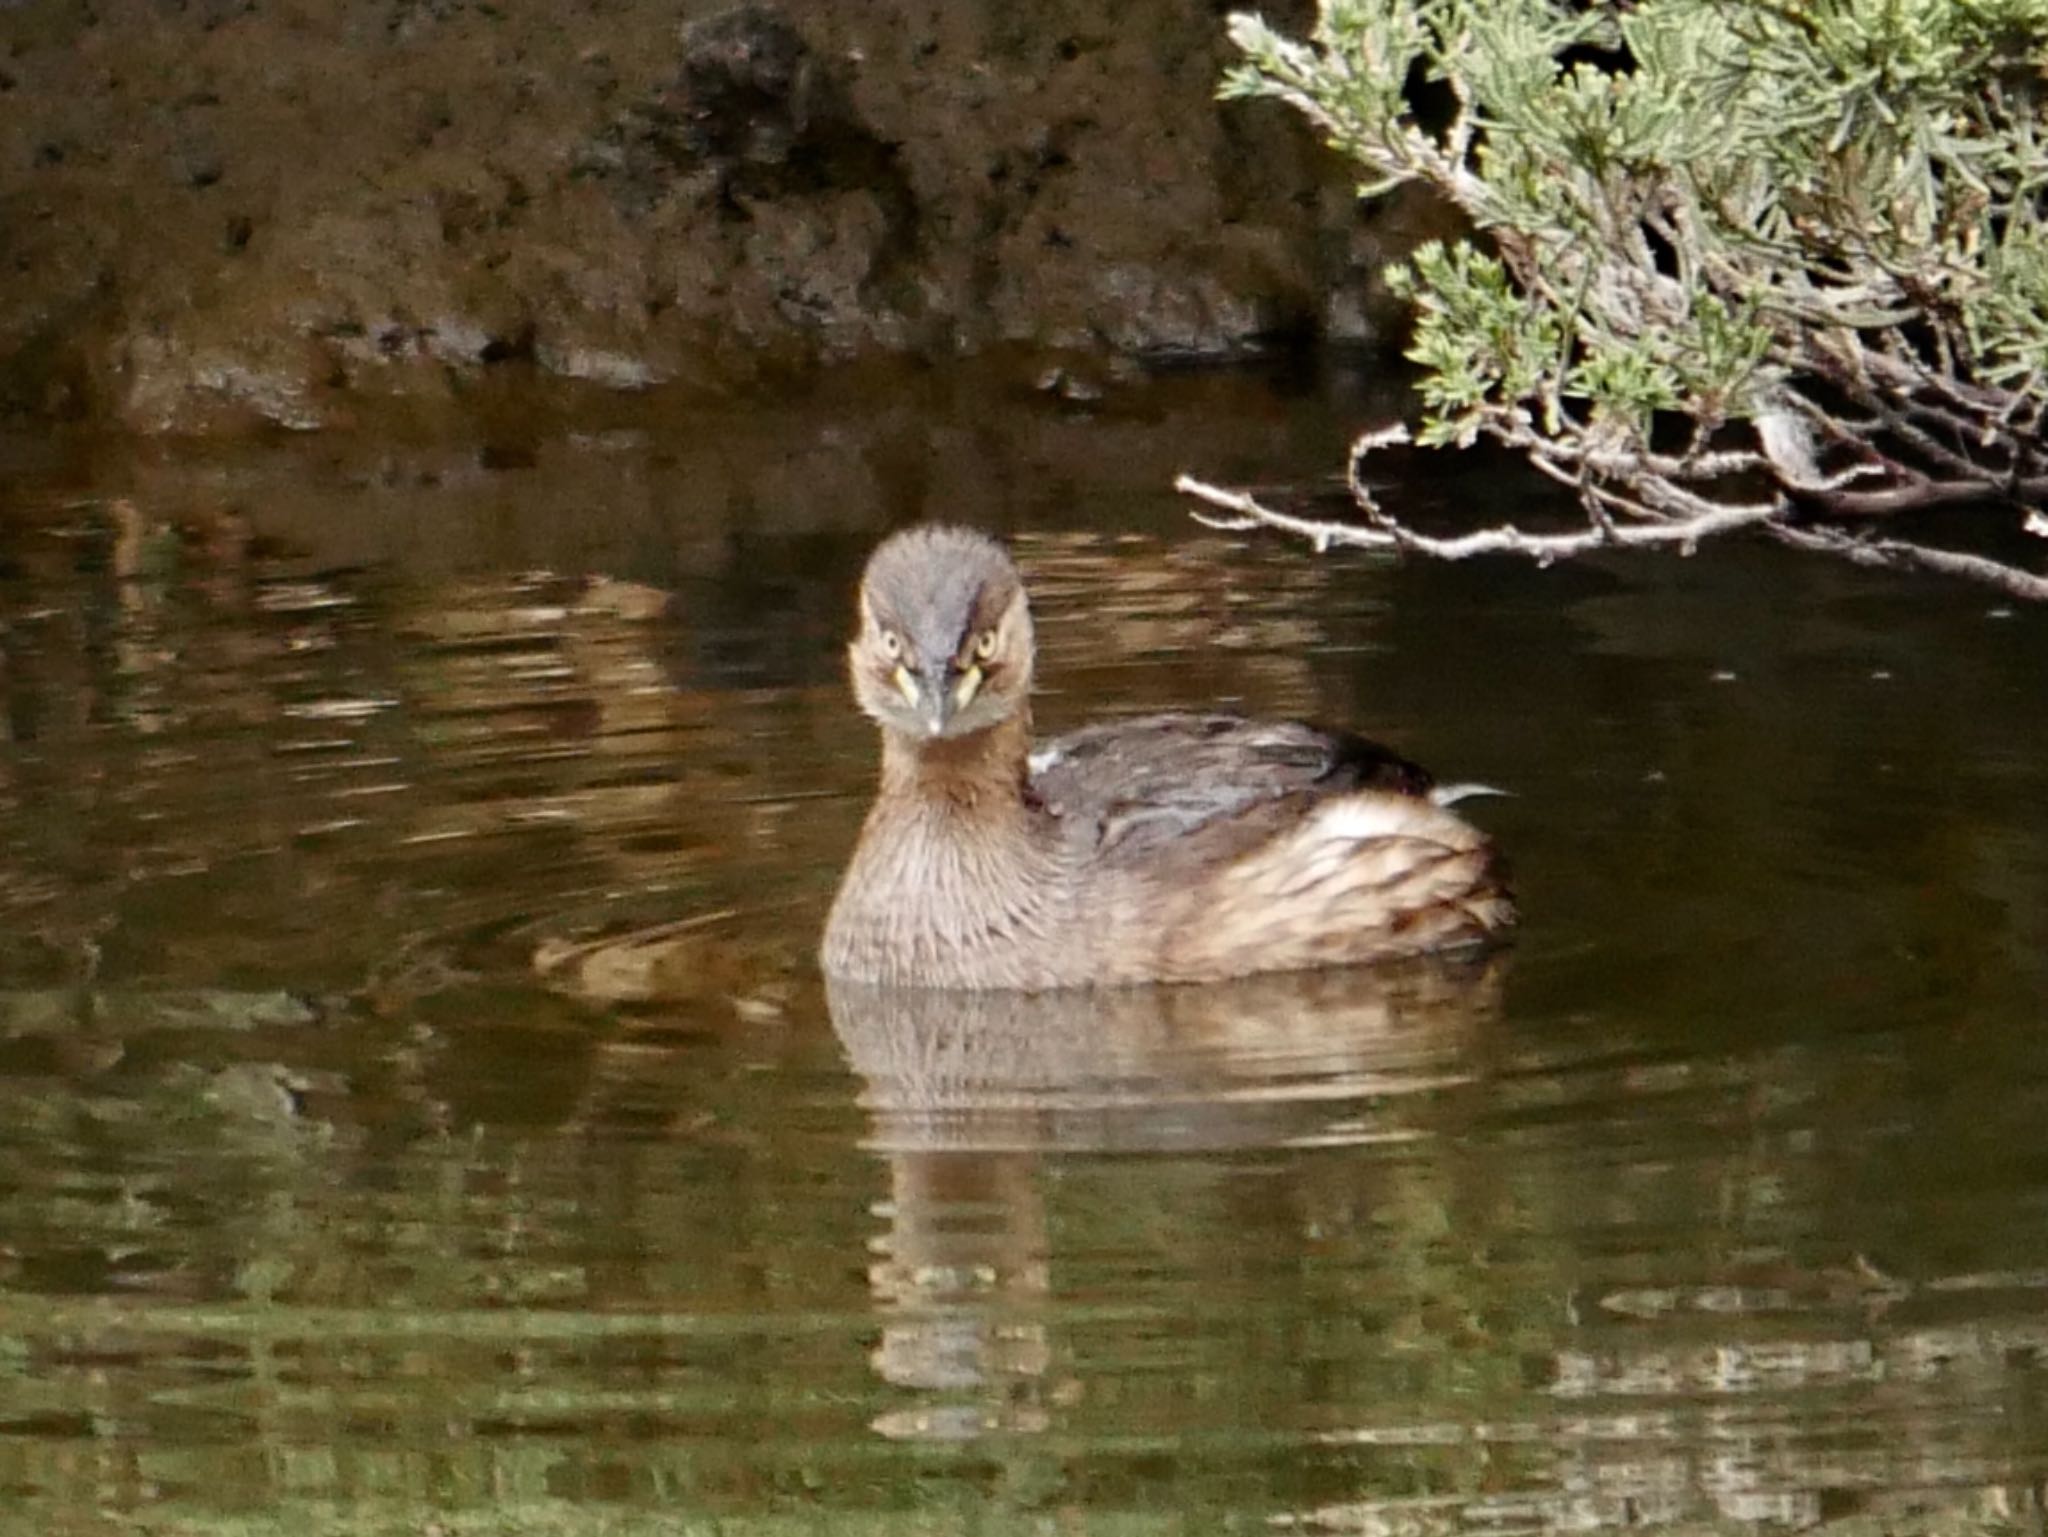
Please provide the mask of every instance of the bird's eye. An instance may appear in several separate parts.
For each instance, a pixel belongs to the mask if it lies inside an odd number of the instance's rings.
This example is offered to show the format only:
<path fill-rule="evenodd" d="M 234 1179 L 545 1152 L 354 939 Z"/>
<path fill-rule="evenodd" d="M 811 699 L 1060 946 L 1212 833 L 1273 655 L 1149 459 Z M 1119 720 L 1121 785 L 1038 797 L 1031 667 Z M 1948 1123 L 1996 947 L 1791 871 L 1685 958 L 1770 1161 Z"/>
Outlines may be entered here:
<path fill-rule="evenodd" d="M 997 648 L 997 635 L 995 630 L 989 629 L 981 632 L 976 636 L 973 649 L 977 660 L 986 661 L 993 657 Z"/>
<path fill-rule="evenodd" d="M 899 658 L 902 653 L 902 642 L 898 634 L 891 630 L 880 631 L 879 644 L 884 656 L 891 660 Z"/>

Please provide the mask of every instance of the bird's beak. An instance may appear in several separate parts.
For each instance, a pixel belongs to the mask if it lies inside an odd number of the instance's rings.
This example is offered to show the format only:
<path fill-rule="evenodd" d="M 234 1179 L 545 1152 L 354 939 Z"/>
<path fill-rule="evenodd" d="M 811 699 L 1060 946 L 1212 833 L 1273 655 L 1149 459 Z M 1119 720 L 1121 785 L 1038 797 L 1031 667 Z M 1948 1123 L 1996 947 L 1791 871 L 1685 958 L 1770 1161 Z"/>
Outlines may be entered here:
<path fill-rule="evenodd" d="M 934 737 L 942 735 L 953 713 L 955 692 L 949 686 L 943 673 L 915 672 L 906 665 L 897 665 L 891 676 L 891 681 L 906 703 L 919 715 L 927 735 Z"/>
<path fill-rule="evenodd" d="M 953 708 L 955 712 L 966 710 L 976 696 L 985 676 L 979 665 L 970 664 L 960 674 L 953 686 L 952 692 Z"/>
<path fill-rule="evenodd" d="M 971 664 L 956 675 L 943 669 L 920 673 L 900 664 L 893 672 L 892 681 L 898 692 L 921 717 L 927 734 L 935 738 L 943 735 L 954 717 L 969 706 L 977 696 L 985 678 L 983 669 Z"/>

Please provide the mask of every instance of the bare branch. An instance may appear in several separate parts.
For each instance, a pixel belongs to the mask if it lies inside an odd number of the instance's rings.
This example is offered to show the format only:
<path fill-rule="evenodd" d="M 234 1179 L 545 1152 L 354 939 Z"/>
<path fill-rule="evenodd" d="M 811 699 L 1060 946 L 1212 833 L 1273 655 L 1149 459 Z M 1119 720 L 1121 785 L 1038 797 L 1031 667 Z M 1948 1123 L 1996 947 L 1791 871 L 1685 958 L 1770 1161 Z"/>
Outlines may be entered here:
<path fill-rule="evenodd" d="M 1447 539 L 1421 534 L 1378 509 L 1376 526 L 1300 517 L 1268 507 L 1248 494 L 1222 489 L 1184 473 L 1176 478 L 1174 489 L 1231 514 L 1221 519 L 1197 510 L 1191 515 L 1205 526 L 1233 532 L 1269 529 L 1308 539 L 1318 554 L 1337 546 L 1410 551 L 1446 561 L 1492 554 L 1513 554 L 1544 565 L 1607 548 L 1675 546 L 1688 554 L 1708 537 L 1754 528 L 1789 546 L 1839 557 L 1865 567 L 1924 571 L 1963 578 L 2025 600 L 2048 601 L 2048 577 L 1984 556 L 1897 539 L 1865 539 L 1834 528 L 1795 526 L 1784 521 L 1784 503 L 1726 507 L 1700 501 L 1700 510 L 1687 518 L 1630 523 L 1609 521 L 1566 533 L 1533 533 L 1508 523 Z M 1592 488 L 1604 503 L 1647 516 L 1649 510 L 1606 488 Z M 1552 477 L 1578 488 L 1566 465 L 1553 465 Z"/>
<path fill-rule="evenodd" d="M 1393 548 L 1397 542 L 1394 534 L 1378 529 L 1336 522 L 1298 518 L 1266 507 L 1247 494 L 1216 487 L 1183 473 L 1176 478 L 1175 489 L 1233 514 L 1223 519 L 1197 510 L 1191 514 L 1201 525 L 1226 532 L 1247 532 L 1264 526 L 1308 539 L 1318 554 L 1324 553 L 1334 545 L 1371 548 Z"/>
<path fill-rule="evenodd" d="M 1961 481 L 1912 481 L 1882 490 L 1855 491 L 1822 487 L 1798 488 L 1801 495 L 1809 497 L 1831 516 L 1878 517 L 1908 511 L 1981 503 L 2009 495 L 2029 499 L 2048 498 L 2048 477 L 2036 477 L 2017 482 L 1988 479 Z"/>
<path fill-rule="evenodd" d="M 1422 534 L 1389 518 L 1379 527 L 1304 518 L 1269 508 L 1248 495 L 1219 488 L 1184 473 L 1177 477 L 1174 488 L 1233 515 L 1221 520 L 1196 511 L 1193 515 L 1207 526 L 1236 532 L 1265 527 L 1308 539 L 1320 554 L 1335 546 L 1406 549 L 1438 559 L 1461 560 L 1485 554 L 1515 554 L 1546 564 L 1608 547 L 1672 546 L 1689 547 L 1717 534 L 1766 522 L 1777 510 L 1770 507 L 1713 508 L 1691 519 L 1597 526 L 1566 533 L 1533 533 L 1508 523 L 1445 539 Z"/>
<path fill-rule="evenodd" d="M 1981 555 L 1932 547 L 1901 539 L 1859 539 L 1838 529 L 1797 527 L 1777 523 L 1765 529 L 1772 537 L 1795 547 L 1832 554 L 1866 567 L 1919 570 L 1967 579 L 2027 601 L 2048 601 L 2048 578 Z"/>

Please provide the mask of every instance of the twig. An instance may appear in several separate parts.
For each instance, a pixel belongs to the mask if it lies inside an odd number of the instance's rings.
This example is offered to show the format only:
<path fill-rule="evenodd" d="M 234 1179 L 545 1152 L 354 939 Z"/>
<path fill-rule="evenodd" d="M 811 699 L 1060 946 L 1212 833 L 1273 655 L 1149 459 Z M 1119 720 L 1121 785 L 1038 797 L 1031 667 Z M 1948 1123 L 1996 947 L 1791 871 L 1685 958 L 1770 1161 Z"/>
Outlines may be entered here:
<path fill-rule="evenodd" d="M 1920 480 L 1880 490 L 1854 491 L 1818 487 L 1802 488 L 1831 516 L 1885 516 L 1901 512 L 1984 502 L 2004 495 L 2035 500 L 2048 498 L 2048 477 L 2033 477 L 2014 484 L 2005 480 L 1934 481 Z"/>
<path fill-rule="evenodd" d="M 1376 526 L 1301 517 L 1270 508 L 1246 493 L 1225 490 L 1182 472 L 1174 489 L 1228 513 L 1222 518 L 1196 510 L 1191 515 L 1205 526 L 1233 533 L 1268 528 L 1307 539 L 1319 554 L 1337 546 L 1410 551 L 1451 562 L 1487 554 L 1515 554 L 1544 565 L 1606 548 L 1677 546 L 1688 554 L 1707 538 L 1753 528 L 1795 548 L 1834 555 L 1866 567 L 1922 570 L 1970 580 L 2022 599 L 2048 602 L 2048 577 L 1984 556 L 1927 546 L 1903 539 L 1864 539 L 1833 528 L 1795 526 L 1784 521 L 1789 503 L 1720 506 L 1687 496 L 1698 508 L 1686 516 L 1631 523 L 1610 520 L 1567 533 L 1533 533 L 1508 523 L 1445 539 L 1419 533 L 1377 508 Z M 1650 511 L 1611 489 L 1587 483 L 1603 502 L 1642 514 Z M 1549 466 L 1553 478 L 1574 486 L 1566 466 Z"/>
<path fill-rule="evenodd" d="M 1265 526 L 1308 539 L 1319 555 L 1334 545 L 1371 548 L 1392 548 L 1397 542 L 1391 532 L 1332 521 L 1302 519 L 1266 508 L 1248 494 L 1224 490 L 1183 473 L 1176 478 L 1174 489 L 1225 510 L 1233 516 L 1220 518 L 1196 510 L 1190 515 L 1204 526 L 1226 532 L 1245 532 Z"/>
<path fill-rule="evenodd" d="M 1307 538 L 1320 554 L 1332 547 L 1402 548 L 1443 560 L 1461 560 L 1485 554 L 1514 553 L 1546 564 L 1606 547 L 1673 545 L 1688 547 L 1716 534 L 1765 522 L 1777 512 L 1770 506 L 1719 507 L 1687 519 L 1626 524 L 1612 522 L 1566 533 L 1533 533 L 1508 523 L 1450 538 L 1430 537 L 1387 519 L 1387 526 L 1369 527 L 1332 520 L 1307 519 L 1269 508 L 1248 495 L 1219 488 L 1184 473 L 1176 478 L 1175 489 L 1233 514 L 1219 519 L 1197 511 L 1192 515 L 1206 526 L 1233 532 L 1265 527 Z"/>
<path fill-rule="evenodd" d="M 1921 570 L 1967 579 L 2027 601 L 2048 601 L 2048 578 L 1983 556 L 1923 545 L 1902 539 L 1859 539 L 1838 529 L 1774 524 L 1765 530 L 1774 538 L 1799 548 L 1832 554 L 1866 567 Z"/>

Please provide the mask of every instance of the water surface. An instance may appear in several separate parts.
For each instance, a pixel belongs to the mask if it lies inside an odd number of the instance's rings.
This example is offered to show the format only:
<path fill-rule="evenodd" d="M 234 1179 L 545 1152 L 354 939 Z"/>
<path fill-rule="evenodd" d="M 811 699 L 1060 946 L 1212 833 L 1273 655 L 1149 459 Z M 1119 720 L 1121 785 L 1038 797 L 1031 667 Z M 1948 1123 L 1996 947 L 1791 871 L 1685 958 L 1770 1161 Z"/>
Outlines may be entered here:
<path fill-rule="evenodd" d="M 1323 475 L 1367 403 L 1337 385 L 1188 376 L 1120 389 L 1092 412 L 941 374 L 719 414 L 641 407 L 571 426 L 484 421 L 470 442 L 329 438 L 210 450 L 10 442 L 0 512 L 0 1532 L 53 1533 L 1532 1532 L 1638 1527 L 2036 1529 L 2048 1456 L 2048 849 L 2044 618 L 1941 583 L 1897 581 L 1754 549 L 1566 568 L 1399 566 L 1205 534 L 1165 491 L 1175 468 L 1270 482 Z M 810 946 L 863 808 L 874 754 L 838 677 L 852 579 L 884 522 L 944 514 L 1010 530 L 1039 597 L 1044 722 L 1214 701 L 1357 723 L 1445 773 L 1513 789 L 1476 812 L 1511 852 L 1529 917 L 1520 943 L 1491 962 L 1075 1000 L 925 1001 L 822 988 Z M 1412 496 L 1517 507 L 1522 483 L 1486 466 Z"/>

